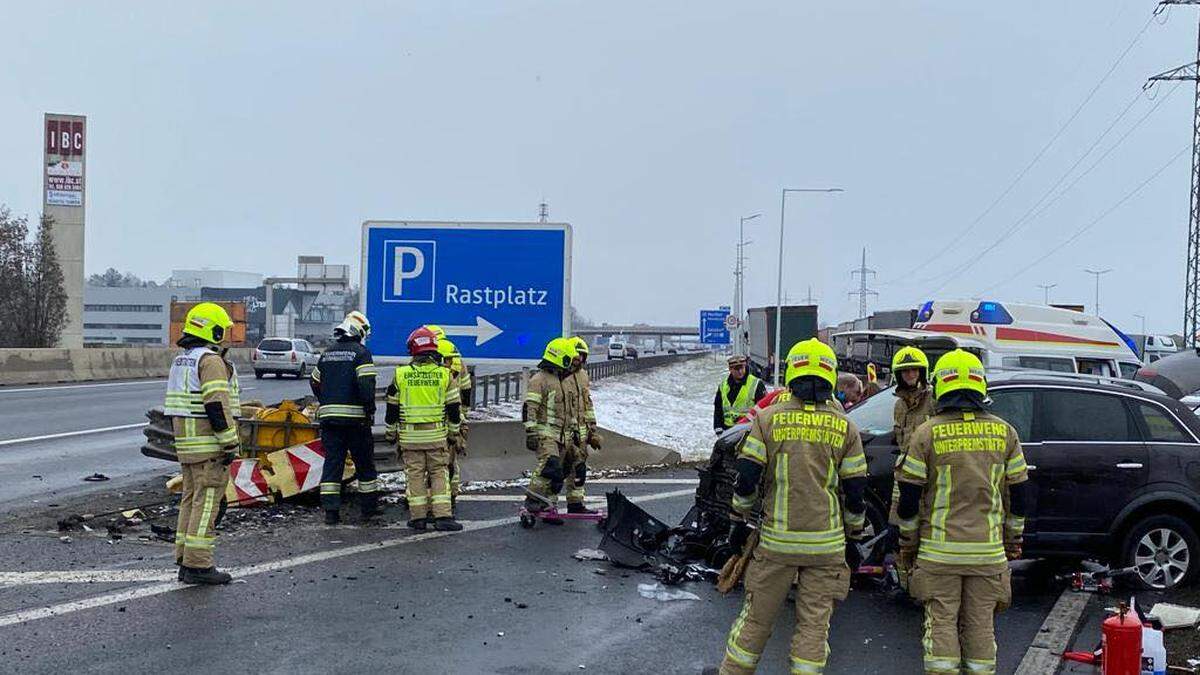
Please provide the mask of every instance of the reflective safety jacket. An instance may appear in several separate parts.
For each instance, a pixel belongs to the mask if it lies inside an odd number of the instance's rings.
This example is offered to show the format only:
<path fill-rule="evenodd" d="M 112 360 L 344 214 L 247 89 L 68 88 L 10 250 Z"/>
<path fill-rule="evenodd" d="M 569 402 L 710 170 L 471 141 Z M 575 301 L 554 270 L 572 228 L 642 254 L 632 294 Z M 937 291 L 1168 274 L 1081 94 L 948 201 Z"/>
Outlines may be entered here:
<path fill-rule="evenodd" d="M 311 387 L 319 402 L 318 417 L 321 423 L 344 424 L 360 424 L 373 421 L 375 412 L 375 387 L 376 373 L 371 352 L 357 340 L 347 338 L 339 340 L 322 354 L 317 366 L 311 374 Z"/>
<path fill-rule="evenodd" d="M 461 403 L 465 406 L 470 406 L 471 404 L 473 382 L 469 371 L 460 357 L 456 356 L 452 360 L 450 367 L 451 371 L 454 375 L 456 386 L 460 392 Z"/>
<path fill-rule="evenodd" d="M 524 401 L 522 416 L 527 435 L 537 434 L 542 452 L 558 453 L 560 448 L 572 444 L 578 431 L 578 406 L 574 387 L 570 375 L 562 376 L 555 372 L 539 368 L 531 377 Z"/>
<path fill-rule="evenodd" d="M 799 565 L 830 565 L 845 562 L 846 531 L 857 532 L 863 528 L 865 514 L 852 514 L 842 509 L 841 480 L 866 476 L 867 465 L 858 428 L 839 408 L 830 403 L 803 402 L 789 397 L 786 401 L 772 405 L 761 411 L 752 422 L 750 432 L 739 451 L 738 459 L 748 459 L 764 467 L 760 493 L 762 512 L 759 547 L 767 552 L 785 556 Z M 752 514 L 757 503 L 754 496 L 743 498 L 735 493 L 732 505 L 742 515 Z"/>
<path fill-rule="evenodd" d="M 914 431 L 925 421 L 934 415 L 934 401 L 932 388 L 927 385 L 918 389 L 911 389 L 904 391 L 897 389 L 895 394 L 896 400 L 893 413 L 895 438 L 897 446 L 903 449 Z"/>
<path fill-rule="evenodd" d="M 579 435 L 580 443 L 586 443 L 588 437 L 596 431 L 596 417 L 590 393 L 590 378 L 585 368 L 581 368 L 573 372 L 569 379 L 570 385 L 574 387 L 575 399 L 578 405 L 577 424 Z"/>
<path fill-rule="evenodd" d="M 169 375 L 163 413 L 172 418 L 176 451 L 179 462 L 184 464 L 200 462 L 221 457 L 228 448 L 236 448 L 238 444 L 237 419 L 240 415 L 239 385 L 235 366 L 226 360 L 211 346 L 196 346 L 188 349 L 174 359 Z"/>
<path fill-rule="evenodd" d="M 448 434 L 458 434 L 460 422 L 457 412 L 460 404 L 460 393 L 448 369 L 432 360 L 396 367 L 393 382 L 387 390 L 387 429 L 397 435 L 402 449 L 442 449 L 446 447 Z M 447 410 L 451 406 L 456 412 L 448 419 Z"/>
<path fill-rule="evenodd" d="M 765 384 L 758 378 L 753 375 L 747 375 L 745 380 L 737 390 L 732 401 L 730 397 L 732 387 L 727 376 L 718 388 L 716 404 L 720 417 L 721 427 L 727 429 L 735 425 L 740 418 L 746 415 L 761 395 L 765 394 Z"/>
<path fill-rule="evenodd" d="M 989 413 L 953 410 L 936 414 L 914 431 L 900 475 L 901 481 L 922 486 L 924 490 L 918 515 L 900 524 L 902 542 L 911 545 L 919 538 L 918 559 L 922 567 L 953 574 L 988 575 L 1001 573 L 1007 566 L 1004 543 L 1023 535 L 1024 519 L 1009 514 L 1009 486 L 1028 480 L 1026 463 L 1016 431 L 1007 422 Z"/>

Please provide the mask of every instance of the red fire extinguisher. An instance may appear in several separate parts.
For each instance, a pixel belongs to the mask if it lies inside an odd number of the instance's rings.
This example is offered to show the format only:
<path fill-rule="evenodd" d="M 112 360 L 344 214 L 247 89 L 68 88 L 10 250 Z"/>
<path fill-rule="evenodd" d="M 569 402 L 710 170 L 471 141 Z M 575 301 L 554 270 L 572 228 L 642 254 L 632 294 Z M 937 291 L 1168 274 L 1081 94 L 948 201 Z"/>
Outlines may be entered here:
<path fill-rule="evenodd" d="M 1117 614 L 1109 617 L 1102 623 L 1102 644 L 1103 656 L 1102 671 L 1103 675 L 1141 675 L 1142 626 L 1135 613 L 1130 612 L 1126 603 L 1121 603 Z"/>

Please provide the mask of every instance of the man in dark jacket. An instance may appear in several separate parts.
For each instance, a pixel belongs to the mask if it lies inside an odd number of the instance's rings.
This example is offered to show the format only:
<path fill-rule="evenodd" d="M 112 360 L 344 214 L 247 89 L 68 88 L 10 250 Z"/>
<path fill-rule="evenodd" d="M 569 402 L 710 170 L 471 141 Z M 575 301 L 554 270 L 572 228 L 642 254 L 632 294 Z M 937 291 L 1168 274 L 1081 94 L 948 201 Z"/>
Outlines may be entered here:
<path fill-rule="evenodd" d="M 371 429 L 375 414 L 375 389 L 376 373 L 371 352 L 363 345 L 370 332 L 370 324 L 362 313 L 353 311 L 334 330 L 335 344 L 324 352 L 311 376 L 311 387 L 319 402 L 318 414 L 321 438 L 325 453 L 320 490 L 326 524 L 338 524 L 340 515 L 342 481 L 347 451 L 352 456 L 359 485 L 361 514 L 365 520 L 377 515 L 377 478 Z"/>
<path fill-rule="evenodd" d="M 748 360 L 746 356 L 734 355 L 728 359 L 729 376 L 718 387 L 714 400 L 714 432 L 719 435 L 731 427 L 753 407 L 755 403 L 766 395 L 766 387 L 763 381 L 748 372 Z"/>

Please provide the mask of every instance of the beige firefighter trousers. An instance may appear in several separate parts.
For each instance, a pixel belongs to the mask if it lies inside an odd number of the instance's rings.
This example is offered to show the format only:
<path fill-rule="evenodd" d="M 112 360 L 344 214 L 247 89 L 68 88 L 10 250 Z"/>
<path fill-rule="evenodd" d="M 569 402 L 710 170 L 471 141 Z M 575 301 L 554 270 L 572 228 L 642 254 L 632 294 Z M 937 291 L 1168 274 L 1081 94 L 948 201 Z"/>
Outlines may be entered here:
<path fill-rule="evenodd" d="M 801 567 L 764 556 L 761 550 L 756 550 L 745 574 L 745 600 L 727 639 L 725 656 L 720 668 L 721 675 L 755 673 L 762 652 L 770 637 L 773 624 L 787 597 L 793 581 L 797 583 L 795 607 L 796 623 L 791 643 L 790 673 L 822 673 L 828 657 L 828 634 L 835 603 L 844 600 L 849 590 L 850 572 L 845 564 L 809 567 Z"/>
<path fill-rule="evenodd" d="M 219 458 L 181 465 L 182 477 L 182 493 L 176 530 L 175 549 L 176 560 L 186 567 L 201 569 L 206 569 L 214 566 L 214 554 L 215 536 L 214 525 L 229 478 L 229 469 Z"/>
<path fill-rule="evenodd" d="M 406 478 L 406 496 L 411 519 L 452 517 L 452 511 L 449 481 L 450 451 L 445 445 L 438 449 L 410 448 L 401 445 L 400 449 L 405 468 Z"/>
<path fill-rule="evenodd" d="M 924 605 L 923 655 L 925 674 L 957 674 L 961 672 L 975 674 L 992 674 L 996 667 L 996 647 L 994 631 L 994 615 L 1007 608 L 1011 601 L 1011 574 L 1007 569 L 998 574 L 975 576 L 957 574 L 935 573 L 922 568 L 918 561 L 909 582 L 909 594 Z"/>

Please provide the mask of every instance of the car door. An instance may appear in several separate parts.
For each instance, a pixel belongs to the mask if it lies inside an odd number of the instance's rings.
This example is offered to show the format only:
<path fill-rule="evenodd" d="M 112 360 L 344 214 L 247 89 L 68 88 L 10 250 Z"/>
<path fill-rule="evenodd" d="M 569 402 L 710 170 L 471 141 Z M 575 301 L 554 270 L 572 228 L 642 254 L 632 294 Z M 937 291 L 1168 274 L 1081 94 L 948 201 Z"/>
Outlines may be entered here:
<path fill-rule="evenodd" d="M 1086 547 L 1089 541 L 1105 537 L 1108 525 L 1133 492 L 1144 484 L 1147 478 L 1147 452 L 1127 397 L 1113 392 L 1047 387 L 1038 390 L 1033 440 L 1040 448 L 1026 459 L 1035 477 L 1038 541 L 1042 544 L 1059 543 L 1069 548 Z"/>
<path fill-rule="evenodd" d="M 319 356 L 311 344 L 305 340 L 300 341 L 301 346 L 302 345 L 304 352 L 303 356 L 310 369 L 316 366 L 319 360 Z"/>
<path fill-rule="evenodd" d="M 1007 387 L 994 389 L 989 393 L 992 401 L 989 411 L 1007 422 L 1016 429 L 1028 464 L 1035 465 L 1041 450 L 1041 444 L 1033 440 L 1034 419 L 1036 404 L 1036 390 L 1028 388 Z M 1027 505 L 1025 532 L 1031 539 L 1036 536 L 1037 528 L 1036 488 L 1029 492 L 1034 495 L 1032 503 Z M 1034 472 L 1029 472 L 1030 479 L 1036 486 L 1037 478 Z"/>

